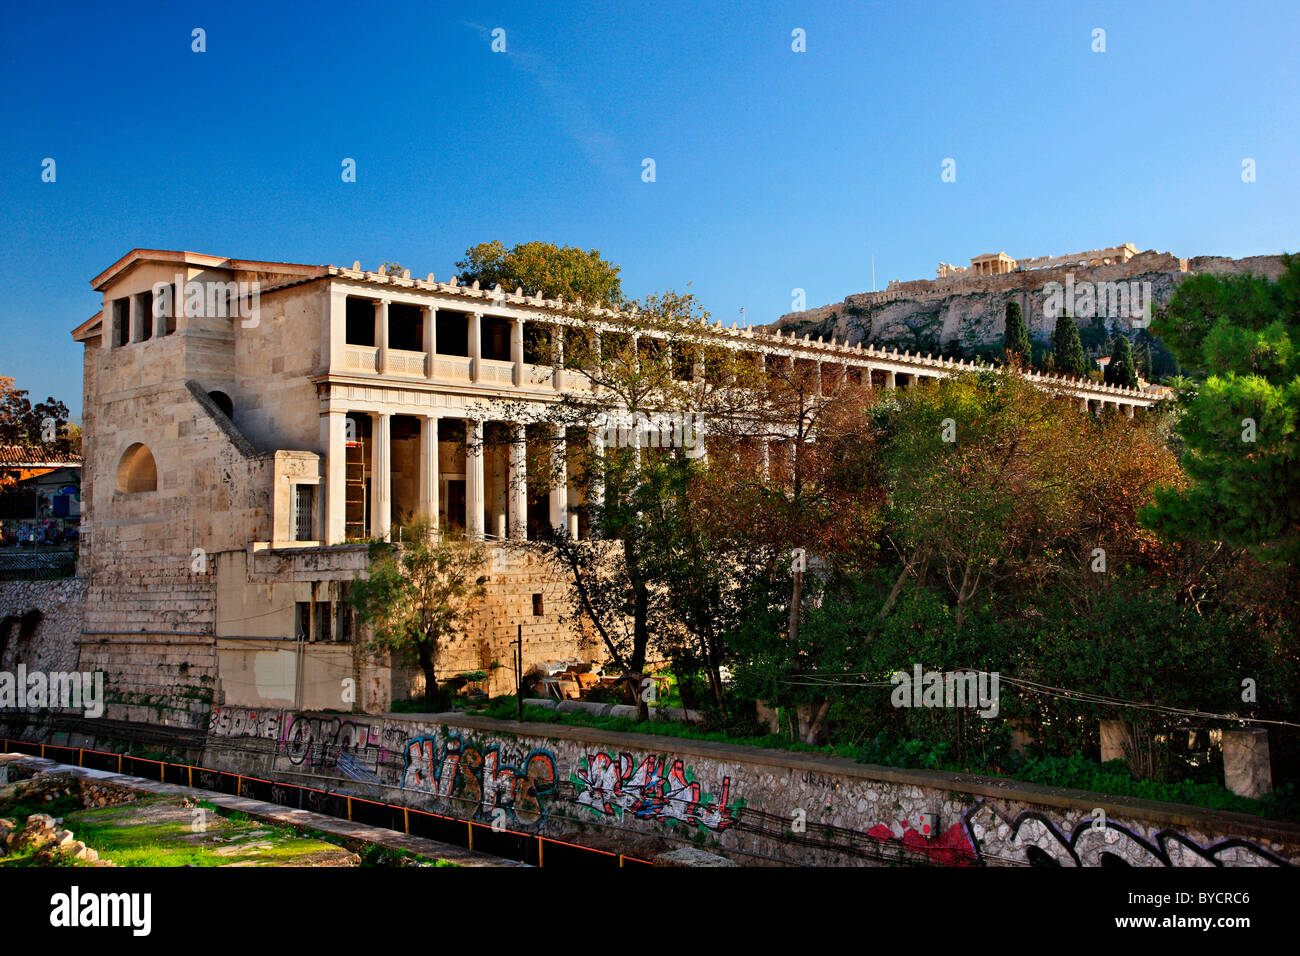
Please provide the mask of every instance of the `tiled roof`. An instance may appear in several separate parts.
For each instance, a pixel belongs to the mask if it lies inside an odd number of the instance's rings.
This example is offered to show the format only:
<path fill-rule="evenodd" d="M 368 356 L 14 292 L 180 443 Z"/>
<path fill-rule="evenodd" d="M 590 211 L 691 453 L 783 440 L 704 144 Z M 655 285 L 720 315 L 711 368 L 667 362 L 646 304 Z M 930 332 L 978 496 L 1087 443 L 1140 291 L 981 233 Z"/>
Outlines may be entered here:
<path fill-rule="evenodd" d="M 58 451 L 41 446 L 0 445 L 0 466 L 9 467 L 39 467 L 48 466 L 81 468 L 83 461 L 82 456 Z"/>

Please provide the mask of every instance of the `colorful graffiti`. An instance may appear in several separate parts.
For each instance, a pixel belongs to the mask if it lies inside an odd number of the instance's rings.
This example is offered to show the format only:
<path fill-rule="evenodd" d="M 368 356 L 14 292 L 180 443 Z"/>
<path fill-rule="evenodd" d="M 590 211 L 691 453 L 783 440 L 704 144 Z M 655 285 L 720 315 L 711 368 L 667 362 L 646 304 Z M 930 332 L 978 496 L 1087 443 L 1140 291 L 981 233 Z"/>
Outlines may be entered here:
<path fill-rule="evenodd" d="M 918 822 L 914 827 L 907 819 L 901 819 L 889 825 L 881 824 L 874 825 L 867 831 L 869 836 L 878 841 L 899 841 L 906 850 L 924 855 L 932 863 L 949 866 L 962 866 L 975 865 L 979 860 L 979 853 L 968 837 L 965 821 L 957 822 L 936 837 L 930 833 L 929 825 Z"/>
<path fill-rule="evenodd" d="M 632 755 L 597 752 L 580 758 L 579 769 L 572 772 L 570 778 L 577 791 L 576 803 L 600 815 L 621 817 L 626 813 L 638 819 L 679 822 L 721 831 L 736 825 L 744 800 L 730 800 L 730 776 L 723 778 L 719 794 L 704 793 L 691 768 L 685 767 L 682 759 L 675 759 L 669 766 L 667 756 L 647 755 L 638 763 Z"/>
<path fill-rule="evenodd" d="M 1250 841 L 1239 838 L 1228 838 L 1203 846 L 1183 833 L 1170 829 L 1159 830 L 1147 838 L 1126 826 L 1111 820 L 1098 827 L 1090 815 L 1079 821 L 1068 835 L 1045 814 L 1031 810 L 1022 811 L 1013 819 L 1005 820 L 988 804 L 982 801 L 964 815 L 963 823 L 982 856 L 1000 861 L 1014 861 L 1050 866 L 1077 867 L 1117 866 L 1158 867 L 1291 866 L 1289 862 Z"/>
<path fill-rule="evenodd" d="M 542 749 L 532 749 L 512 763 L 502 756 L 499 745 L 481 746 L 465 739 L 455 731 L 448 731 L 446 744 L 440 748 L 438 738 L 431 736 L 416 737 L 407 742 L 401 788 L 428 793 L 459 803 L 462 808 L 473 806 L 473 816 L 491 818 L 496 808 L 504 808 L 514 822 L 525 825 L 539 824 L 546 812 L 542 800 L 556 790 L 557 778 L 553 753 Z"/>
<path fill-rule="evenodd" d="M 252 737 L 274 739 L 278 736 L 282 716 L 281 712 L 229 707 L 216 707 L 210 712 L 208 732 L 213 735 L 223 737 Z"/>
<path fill-rule="evenodd" d="M 376 754 L 383 748 L 382 732 L 368 722 L 346 718 L 299 715 L 288 726 L 281 741 L 291 764 L 334 764 L 341 753 L 349 752 L 354 755 L 370 750 Z"/>

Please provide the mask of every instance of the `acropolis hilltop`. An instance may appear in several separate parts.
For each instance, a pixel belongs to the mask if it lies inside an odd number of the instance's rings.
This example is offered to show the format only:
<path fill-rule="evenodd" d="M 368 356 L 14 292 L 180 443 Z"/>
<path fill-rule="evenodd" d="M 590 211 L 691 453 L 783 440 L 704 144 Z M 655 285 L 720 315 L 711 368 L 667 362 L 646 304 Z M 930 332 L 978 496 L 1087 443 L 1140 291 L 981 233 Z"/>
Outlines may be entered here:
<path fill-rule="evenodd" d="M 1181 257 L 1168 252 L 1141 251 L 1128 242 L 1111 247 L 1061 255 L 1014 259 L 1004 251 L 973 256 L 967 268 L 940 262 L 935 279 L 891 280 L 885 290 L 854 293 L 837 302 L 783 315 L 765 328 L 842 342 L 951 354 L 977 354 L 980 348 L 998 343 L 1003 334 L 1006 303 L 1019 302 L 1032 339 L 1047 341 L 1055 325 L 1055 317 L 1045 305 L 1051 284 L 1104 283 L 1140 287 L 1146 303 L 1159 310 L 1166 303 L 1179 282 L 1191 274 L 1257 274 L 1275 280 L 1282 272 L 1281 256 L 1267 255 L 1235 259 L 1217 256 Z M 1101 316 L 1107 331 L 1132 335 L 1151 319 L 1145 312 Z"/>
<path fill-rule="evenodd" d="M 1138 249 L 1131 242 L 1109 248 L 1058 256 L 1044 256 L 1022 259 L 1014 259 L 1004 252 L 990 253 L 972 257 L 970 267 L 964 268 L 941 262 L 936 270 L 938 278 L 945 278 L 980 275 L 994 275 L 1022 271 L 1051 268 L 1064 265 L 1097 266 L 1126 262 L 1138 254 Z"/>

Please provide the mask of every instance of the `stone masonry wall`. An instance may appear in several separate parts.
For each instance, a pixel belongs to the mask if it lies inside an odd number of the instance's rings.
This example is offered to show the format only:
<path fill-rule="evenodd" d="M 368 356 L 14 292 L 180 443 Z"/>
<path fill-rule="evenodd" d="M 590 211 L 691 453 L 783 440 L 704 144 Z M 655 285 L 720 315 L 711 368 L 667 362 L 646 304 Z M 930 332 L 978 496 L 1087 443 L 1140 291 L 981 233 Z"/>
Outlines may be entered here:
<path fill-rule="evenodd" d="M 691 843 L 748 864 L 1062 865 L 1097 866 L 1111 861 L 1137 866 L 1271 866 L 1300 864 L 1300 827 L 1246 817 L 966 775 L 888 769 L 831 757 L 544 724 L 522 724 L 456 715 L 363 717 L 217 707 L 211 714 L 204 765 L 392 802 L 528 833 L 538 833 L 643 857 Z"/>
<path fill-rule="evenodd" d="M 0 581 L 0 671 L 13 672 L 20 662 L 29 670 L 70 672 L 76 669 L 78 661 L 78 644 L 81 634 L 81 620 L 88 583 L 83 577 L 49 581 Z M 29 633 L 25 633 L 24 618 L 34 623 Z"/>

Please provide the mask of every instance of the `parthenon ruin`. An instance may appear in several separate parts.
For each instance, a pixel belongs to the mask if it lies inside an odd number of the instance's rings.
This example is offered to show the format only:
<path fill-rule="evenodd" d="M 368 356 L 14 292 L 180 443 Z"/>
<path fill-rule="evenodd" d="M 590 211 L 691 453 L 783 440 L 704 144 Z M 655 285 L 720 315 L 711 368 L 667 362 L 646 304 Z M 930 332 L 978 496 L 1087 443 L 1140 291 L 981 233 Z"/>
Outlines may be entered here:
<path fill-rule="evenodd" d="M 941 262 L 936 270 L 938 279 L 981 275 L 999 275 L 1013 272 L 1052 268 L 1065 265 L 1094 266 L 1108 265 L 1126 262 L 1138 253 L 1138 249 L 1130 242 L 1118 246 L 1059 256 L 1044 256 L 1022 259 L 1014 259 L 1004 252 L 985 254 L 972 257 L 970 267 L 960 267 Z"/>

